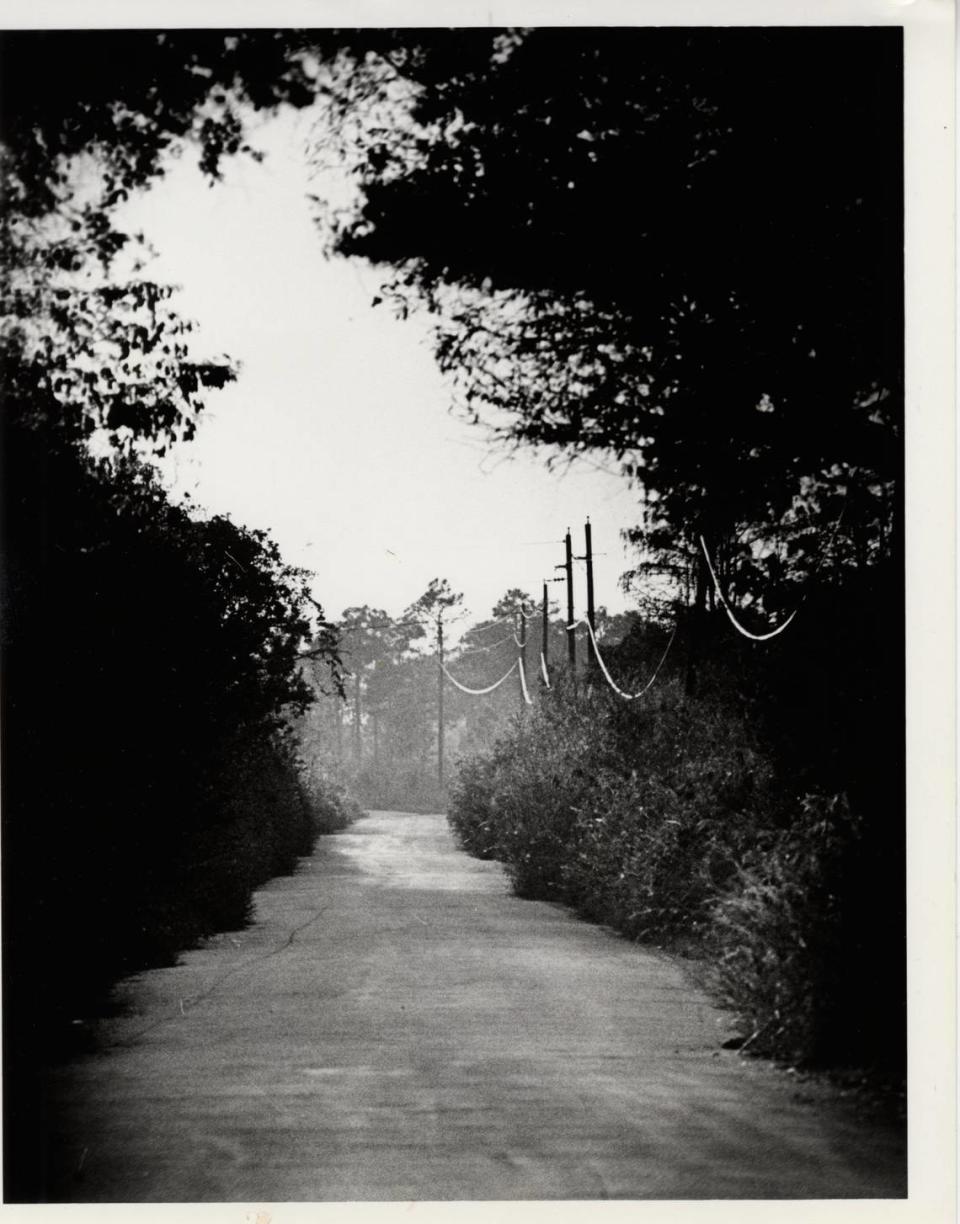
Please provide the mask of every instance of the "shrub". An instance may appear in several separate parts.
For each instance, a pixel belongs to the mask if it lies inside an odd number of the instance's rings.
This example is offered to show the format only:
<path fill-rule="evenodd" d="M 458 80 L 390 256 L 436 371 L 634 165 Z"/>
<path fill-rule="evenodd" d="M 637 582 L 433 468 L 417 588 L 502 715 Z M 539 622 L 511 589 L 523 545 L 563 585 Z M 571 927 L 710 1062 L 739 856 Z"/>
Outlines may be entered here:
<path fill-rule="evenodd" d="M 698 698 L 686 697 L 676 679 L 661 684 L 654 699 L 630 706 L 603 692 L 554 693 L 487 753 L 462 762 L 451 795 L 450 822 L 463 848 L 480 857 L 501 859 L 519 895 L 565 901 L 590 920 L 604 923 L 633 939 L 669 945 L 705 957 L 707 983 L 737 1015 L 746 1045 L 755 1051 L 809 1064 L 903 1065 L 903 1029 L 896 975 L 882 972 L 885 949 L 899 952 L 888 936 L 896 913 L 896 866 L 881 837 L 853 812 L 845 796 L 812 792 L 796 802 L 745 719 L 716 689 Z"/>
<path fill-rule="evenodd" d="M 896 1066 L 902 1057 L 894 1036 L 898 1017 L 868 971 L 872 948 L 865 942 L 858 909 L 884 904 L 884 897 L 874 895 L 872 906 L 863 892 L 871 874 L 863 821 L 851 809 L 845 795 L 806 795 L 791 826 L 765 834 L 743 857 L 732 883 L 711 905 L 708 947 L 712 954 L 709 978 L 723 1001 L 737 1013 L 748 1044 L 758 1052 L 813 1065 Z"/>
<path fill-rule="evenodd" d="M 677 682 L 664 685 L 655 704 L 626 709 L 602 692 L 589 692 L 572 701 L 562 694 L 547 702 L 487 755 L 463 763 L 453 788 L 450 821 L 464 847 L 474 853 L 503 860 L 520 894 L 568 900 L 584 913 L 637 937 L 661 938 L 694 932 L 703 921 L 706 901 L 733 872 L 736 852 L 758 822 L 758 803 L 771 801 L 769 765 L 752 743 L 742 723 L 726 711 L 684 699 Z"/>
<path fill-rule="evenodd" d="M 271 876 L 292 870 L 320 830 L 347 819 L 343 801 L 327 788 L 307 787 L 287 721 L 306 699 L 295 656 L 308 625 L 303 577 L 284 566 L 269 539 L 220 519 L 200 520 L 170 504 L 149 473 L 130 463 L 108 474 L 10 398 L 4 403 L 4 505 L 3 976 L 6 1109 L 20 1124 L 6 1133 L 6 1194 L 29 1197 L 43 1191 L 42 1071 L 52 1059 L 70 1050 L 77 1020 L 104 1006 L 111 983 L 146 966 L 166 964 L 205 934 L 245 923 L 252 890 Z"/>

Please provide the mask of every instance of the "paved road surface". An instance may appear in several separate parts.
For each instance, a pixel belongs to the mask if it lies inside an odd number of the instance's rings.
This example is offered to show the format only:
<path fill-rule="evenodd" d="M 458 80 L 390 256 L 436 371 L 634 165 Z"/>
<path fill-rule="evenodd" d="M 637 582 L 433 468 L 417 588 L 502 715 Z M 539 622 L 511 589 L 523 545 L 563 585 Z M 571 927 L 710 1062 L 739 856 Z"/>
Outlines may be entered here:
<path fill-rule="evenodd" d="M 857 1119 L 846 1103 L 797 1083 L 786 1073 L 720 1049 L 729 1021 L 689 984 L 678 964 L 577 920 L 561 907 L 513 898 L 498 865 L 473 860 L 455 849 L 442 817 L 377 812 L 321 844 L 295 876 L 274 881 L 257 894 L 257 921 L 250 929 L 218 937 L 173 968 L 148 972 L 123 987 L 130 1014 L 102 1023 L 102 1050 L 59 1072 L 53 1086 L 64 1126 L 57 1157 L 63 1197 L 79 1201 L 254 1201 L 872 1197 L 904 1194 L 902 1145 L 895 1133 Z"/>

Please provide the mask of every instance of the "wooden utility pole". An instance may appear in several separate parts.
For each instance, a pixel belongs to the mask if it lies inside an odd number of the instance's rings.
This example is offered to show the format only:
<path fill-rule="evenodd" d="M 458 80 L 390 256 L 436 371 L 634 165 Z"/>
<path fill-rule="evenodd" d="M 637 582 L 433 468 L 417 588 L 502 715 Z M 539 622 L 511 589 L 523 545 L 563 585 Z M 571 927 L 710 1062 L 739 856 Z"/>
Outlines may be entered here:
<path fill-rule="evenodd" d="M 591 524 L 588 517 L 585 524 L 585 554 L 584 559 L 586 566 L 587 596 L 587 618 L 595 640 L 596 628 L 596 621 L 594 596 L 593 560 Z M 588 653 L 588 661 L 592 666 L 596 666 L 596 651 L 594 646 Z"/>
<path fill-rule="evenodd" d="M 572 541 L 570 531 L 568 527 L 565 537 L 565 568 L 567 589 L 567 634 L 568 658 L 571 674 L 575 674 L 576 662 L 576 645 L 574 623 L 573 567 Z"/>
<path fill-rule="evenodd" d="M 444 684 L 443 666 L 444 662 L 442 609 L 437 615 L 437 644 L 439 665 L 438 670 L 438 738 L 437 745 L 438 779 L 439 784 L 442 788 L 444 777 L 444 708 L 443 704 Z"/>
<path fill-rule="evenodd" d="M 521 606 L 518 610 L 519 628 L 518 640 L 519 649 L 520 697 L 521 713 L 524 712 L 526 703 L 524 690 L 526 682 L 526 620 Z"/>

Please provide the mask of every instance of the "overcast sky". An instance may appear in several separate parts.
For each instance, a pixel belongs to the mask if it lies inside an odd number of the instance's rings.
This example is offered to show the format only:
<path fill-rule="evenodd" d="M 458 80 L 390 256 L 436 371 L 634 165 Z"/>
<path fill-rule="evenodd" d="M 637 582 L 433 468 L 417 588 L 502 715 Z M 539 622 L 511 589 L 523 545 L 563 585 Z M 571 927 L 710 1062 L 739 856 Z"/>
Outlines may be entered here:
<path fill-rule="evenodd" d="M 481 430 L 449 414 L 450 394 L 431 356 L 425 319 L 397 320 L 385 306 L 373 307 L 379 273 L 364 264 L 325 258 L 305 193 L 324 194 L 325 183 L 309 180 L 301 145 L 310 120 L 302 114 L 262 125 L 256 143 L 269 153 L 262 165 L 244 157 L 228 162 L 225 182 L 211 189 L 187 157 L 127 209 L 120 222 L 143 230 L 159 253 L 148 274 L 183 286 L 178 309 L 199 324 L 195 342 L 201 356 L 228 354 L 243 366 L 237 384 L 211 395 L 195 441 L 178 448 L 166 468 L 176 494 L 188 493 L 209 512 L 228 513 L 237 523 L 270 530 L 288 561 L 315 572 L 314 593 L 332 618 L 351 605 L 370 604 L 396 614 L 420 595 L 432 577 L 447 577 L 476 619 L 486 615 L 503 592 L 516 585 L 538 597 L 542 581 L 563 558 L 562 534 L 570 526 L 576 553 L 582 553 L 582 524 L 588 514 L 593 524 L 597 602 L 617 611 L 629 605 L 617 587 L 627 559 L 617 533 L 637 521 L 637 500 L 619 476 L 583 464 L 553 475 L 545 469 L 545 454 L 493 450 Z M 578 565 L 576 605 L 583 605 L 584 574 Z"/>

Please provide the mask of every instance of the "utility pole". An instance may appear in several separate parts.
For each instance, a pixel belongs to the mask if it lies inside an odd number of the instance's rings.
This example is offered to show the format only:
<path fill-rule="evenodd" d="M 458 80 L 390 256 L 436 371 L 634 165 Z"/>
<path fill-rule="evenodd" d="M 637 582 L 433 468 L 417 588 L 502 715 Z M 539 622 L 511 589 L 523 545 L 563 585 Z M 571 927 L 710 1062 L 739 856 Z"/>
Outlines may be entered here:
<path fill-rule="evenodd" d="M 585 524 L 585 555 L 587 586 L 587 617 L 595 642 L 596 624 L 594 593 L 592 535 L 591 525 L 588 517 Z M 588 657 L 592 666 L 597 666 L 596 651 L 595 645 Z"/>
<path fill-rule="evenodd" d="M 567 589 L 567 633 L 568 659 L 572 676 L 575 674 L 576 662 L 576 644 L 574 627 L 573 564 L 572 543 L 571 534 L 568 527 L 565 537 L 565 566 Z"/>
<path fill-rule="evenodd" d="M 519 628 L 518 640 L 519 644 L 520 698 L 521 714 L 525 711 L 526 704 L 524 695 L 526 664 L 526 620 L 521 606 L 518 610 Z"/>
<path fill-rule="evenodd" d="M 444 663 L 443 644 L 443 632 L 442 609 L 438 612 L 437 621 L 437 644 L 439 665 L 438 670 L 438 740 L 437 744 L 438 778 L 439 784 L 442 788 L 444 777 L 444 711 L 443 700 L 444 680 L 443 667 Z"/>

